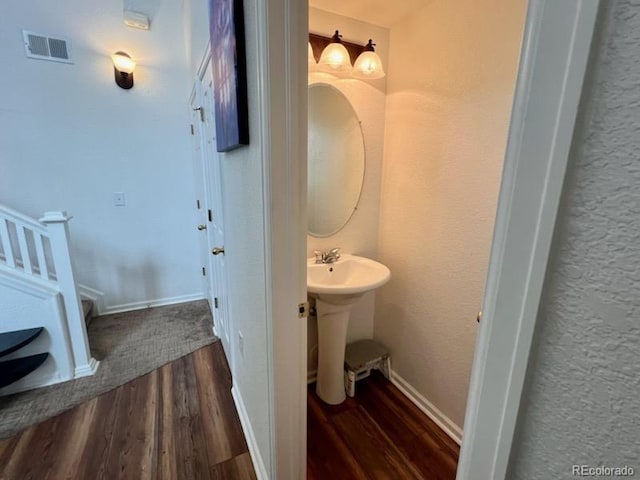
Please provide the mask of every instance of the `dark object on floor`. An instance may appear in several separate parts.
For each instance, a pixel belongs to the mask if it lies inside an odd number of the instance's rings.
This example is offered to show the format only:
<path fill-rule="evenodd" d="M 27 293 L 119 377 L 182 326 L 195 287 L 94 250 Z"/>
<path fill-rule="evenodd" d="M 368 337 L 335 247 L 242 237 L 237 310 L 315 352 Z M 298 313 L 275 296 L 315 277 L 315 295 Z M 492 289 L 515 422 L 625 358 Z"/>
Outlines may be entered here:
<path fill-rule="evenodd" d="M 377 369 L 383 374 L 386 379 L 390 379 L 390 358 L 388 350 L 378 343 L 369 339 L 365 339 L 350 343 L 346 346 L 345 357 L 345 389 L 348 396 L 353 397 L 355 394 L 355 382 L 368 377 L 373 369 Z"/>

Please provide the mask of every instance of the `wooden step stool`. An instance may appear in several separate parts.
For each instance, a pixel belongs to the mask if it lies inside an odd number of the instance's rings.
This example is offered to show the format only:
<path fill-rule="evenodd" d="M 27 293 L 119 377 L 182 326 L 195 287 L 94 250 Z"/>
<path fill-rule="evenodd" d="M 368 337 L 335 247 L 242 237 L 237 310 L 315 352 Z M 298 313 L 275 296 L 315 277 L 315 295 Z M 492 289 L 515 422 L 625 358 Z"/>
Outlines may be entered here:
<path fill-rule="evenodd" d="M 383 346 L 372 340 L 365 339 L 351 343 L 346 346 L 345 357 L 345 389 L 348 396 L 355 397 L 355 385 L 356 381 L 369 376 L 372 369 L 377 369 L 381 371 L 385 378 L 389 379 L 390 371 L 390 357 L 388 352 Z"/>

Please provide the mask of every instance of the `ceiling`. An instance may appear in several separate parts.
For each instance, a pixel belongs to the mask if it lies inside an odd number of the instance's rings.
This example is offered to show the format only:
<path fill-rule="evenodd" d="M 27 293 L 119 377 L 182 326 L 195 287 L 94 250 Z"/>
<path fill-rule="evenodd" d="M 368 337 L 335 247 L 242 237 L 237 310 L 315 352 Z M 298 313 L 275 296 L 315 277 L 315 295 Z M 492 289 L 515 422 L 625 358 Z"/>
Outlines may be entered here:
<path fill-rule="evenodd" d="M 356 1 L 334 0 L 309 0 L 309 6 L 344 16 L 353 18 L 376 25 L 389 28 L 398 21 L 413 12 L 422 8 L 434 0 L 398 0 L 394 1 L 386 0 L 364 0 Z"/>

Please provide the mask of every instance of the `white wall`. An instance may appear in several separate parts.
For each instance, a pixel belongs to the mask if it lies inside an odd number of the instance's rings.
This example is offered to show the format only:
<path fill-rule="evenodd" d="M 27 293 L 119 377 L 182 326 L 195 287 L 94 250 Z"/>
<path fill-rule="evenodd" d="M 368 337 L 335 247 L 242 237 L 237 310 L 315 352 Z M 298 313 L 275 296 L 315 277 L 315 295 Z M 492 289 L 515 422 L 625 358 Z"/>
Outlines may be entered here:
<path fill-rule="evenodd" d="M 225 225 L 225 255 L 229 286 L 229 304 L 231 349 L 229 361 L 235 386 L 243 402 L 259 451 L 267 472 L 271 471 L 271 435 L 269 421 L 271 409 L 268 380 L 267 322 L 266 318 L 267 300 L 265 292 L 267 284 L 265 265 L 266 246 L 264 233 L 262 140 L 260 136 L 260 114 L 257 49 L 258 41 L 257 30 L 258 26 L 257 5 L 254 1 L 244 1 L 247 60 L 250 145 L 222 154 L 221 177 Z M 204 53 L 208 39 L 208 15 L 206 0 L 187 0 L 185 17 L 187 37 L 193 47 L 191 65 L 193 74 Z M 240 355 L 238 347 L 238 330 L 244 334 L 244 357 Z"/>
<path fill-rule="evenodd" d="M 384 163 L 378 251 L 381 261 L 391 269 L 391 282 L 377 291 L 374 338 L 391 349 L 392 369 L 457 426 L 462 427 L 477 326 L 475 319 L 481 305 L 518 61 L 526 4 L 524 0 L 483 0 L 475 2 L 436 0 L 391 26 L 384 147 Z"/>
<path fill-rule="evenodd" d="M 640 164 L 637 159 L 640 148 L 640 69 L 635 52 L 640 48 L 640 7 L 637 2 L 622 0 L 616 2 L 604 2 L 587 75 L 561 207 L 546 281 L 513 450 L 509 478 L 518 479 L 570 478 L 572 464 L 611 467 L 629 465 L 639 472 L 638 453 L 640 370 L 640 330 L 637 323 L 640 317 Z"/>
<path fill-rule="evenodd" d="M 104 292 L 106 307 L 143 305 L 155 299 L 185 299 L 202 296 L 193 214 L 195 200 L 188 133 L 187 101 L 189 84 L 183 44 L 182 8 L 180 0 L 163 0 L 152 16 L 151 30 L 147 32 L 126 27 L 122 20 L 122 2 L 49 2 L 41 0 L 30 0 L 26 2 L 3 2 L 0 6 L 0 57 L 11 73 L 0 76 L 2 103 L 0 110 L 0 203 L 37 218 L 46 210 L 68 210 L 74 217 L 70 224 L 74 260 L 80 282 Z M 70 39 L 74 64 L 70 65 L 25 58 L 21 32 L 23 28 L 45 34 L 66 36 Z M 118 50 L 128 51 L 138 62 L 133 90 L 125 91 L 115 85 L 110 54 Z M 112 192 L 125 192 L 126 207 L 113 207 Z"/>
<path fill-rule="evenodd" d="M 377 259 L 377 236 L 379 217 L 380 193 L 383 151 L 386 87 L 386 78 L 373 81 L 362 81 L 320 72 L 312 72 L 309 76 L 309 84 L 320 82 L 331 84 L 343 93 L 350 102 L 362 124 L 365 149 L 365 176 L 361 197 L 355 212 L 344 228 L 332 236 L 320 238 L 311 236 L 307 236 L 307 246 L 308 256 L 313 256 L 313 250 L 326 250 L 339 246 L 344 253 L 350 253 Z M 389 37 L 388 29 L 314 8 L 309 8 L 309 31 L 330 37 L 337 28 L 345 41 L 364 44 L 371 38 L 377 43 L 376 52 L 380 55 L 384 66 L 388 65 Z M 373 337 L 374 292 L 370 292 L 363 297 L 353 308 L 347 334 L 347 341 Z M 313 372 L 317 367 L 317 322 L 315 316 L 308 319 L 308 369 Z"/>

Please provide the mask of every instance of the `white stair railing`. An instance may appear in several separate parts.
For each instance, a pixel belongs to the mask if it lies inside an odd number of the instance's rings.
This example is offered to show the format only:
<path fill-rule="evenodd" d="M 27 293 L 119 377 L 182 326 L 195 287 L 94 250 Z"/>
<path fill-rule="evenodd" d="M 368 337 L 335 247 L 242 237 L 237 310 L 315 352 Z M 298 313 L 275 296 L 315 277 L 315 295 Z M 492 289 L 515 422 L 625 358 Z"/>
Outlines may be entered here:
<path fill-rule="evenodd" d="M 92 374 L 98 364 L 91 358 L 87 336 L 86 327 L 69 247 L 69 235 L 68 222 L 72 217 L 62 211 L 46 212 L 39 222 L 4 206 L 0 205 L 0 271 L 13 272 L 37 282 L 47 282 L 48 285 L 53 286 L 61 293 L 65 309 L 68 332 L 72 347 L 75 366 L 75 376 L 78 377 Z"/>

